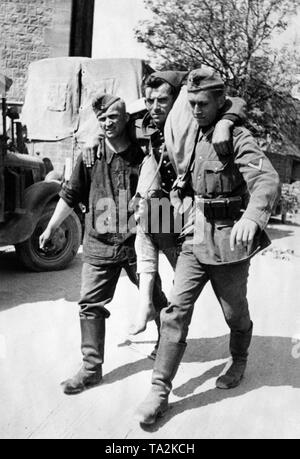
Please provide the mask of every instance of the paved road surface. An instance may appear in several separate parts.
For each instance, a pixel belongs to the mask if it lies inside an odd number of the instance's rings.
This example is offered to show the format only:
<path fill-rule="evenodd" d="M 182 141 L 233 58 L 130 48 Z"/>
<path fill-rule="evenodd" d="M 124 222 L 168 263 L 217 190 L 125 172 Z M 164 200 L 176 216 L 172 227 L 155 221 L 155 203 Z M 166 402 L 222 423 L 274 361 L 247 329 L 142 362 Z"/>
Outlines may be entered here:
<path fill-rule="evenodd" d="M 78 310 L 76 306 L 80 285 L 81 254 L 65 272 L 36 274 L 23 271 L 10 248 L 0 249 L 0 378 L 1 382 L 0 401 L 0 438 L 43 438 L 74 439 L 85 438 L 126 439 L 263 438 L 300 438 L 300 329 L 299 286 L 300 278 L 300 226 L 296 224 L 284 226 L 274 222 L 269 229 L 273 239 L 273 249 L 253 260 L 249 285 L 249 298 L 255 329 L 247 376 L 240 387 L 231 391 L 221 391 L 214 388 L 216 378 L 223 369 L 228 357 L 228 331 L 210 285 L 206 288 L 197 304 L 189 336 L 188 349 L 174 384 L 170 411 L 154 428 L 143 430 L 132 420 L 134 409 L 147 393 L 149 388 L 152 363 L 147 357 L 156 339 L 155 327 L 151 323 L 147 331 L 128 344 L 127 330 L 138 306 L 138 293 L 124 275 L 121 279 L 111 309 L 112 315 L 108 323 L 104 384 L 78 396 L 68 397 L 62 394 L 59 383 L 74 373 L 80 365 Z M 172 273 L 166 261 L 162 257 L 161 266 L 166 293 L 171 289 Z"/>

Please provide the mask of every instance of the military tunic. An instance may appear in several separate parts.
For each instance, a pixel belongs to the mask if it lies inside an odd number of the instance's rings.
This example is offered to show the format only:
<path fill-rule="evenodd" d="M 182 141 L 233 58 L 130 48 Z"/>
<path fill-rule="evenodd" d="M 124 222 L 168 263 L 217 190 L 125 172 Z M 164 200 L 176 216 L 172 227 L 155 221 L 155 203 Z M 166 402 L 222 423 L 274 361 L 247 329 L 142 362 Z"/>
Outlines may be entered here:
<path fill-rule="evenodd" d="M 129 223 L 132 216 L 132 211 L 128 210 L 128 204 L 136 190 L 139 167 L 143 159 L 143 155 L 139 146 L 135 144 L 130 145 L 124 152 L 117 154 L 102 141 L 99 156 L 92 170 L 86 168 L 83 162 L 82 156 L 79 157 L 71 178 L 70 182 L 63 187 L 60 196 L 71 208 L 82 202 L 87 208 L 85 223 L 85 234 L 83 244 L 83 262 L 81 296 L 79 302 L 81 319 L 96 319 L 102 317 L 109 317 L 110 313 L 106 307 L 112 300 L 122 269 L 125 269 L 130 280 L 138 287 L 138 279 L 136 271 L 136 256 L 134 248 L 135 236 Z M 167 300 L 161 289 L 161 282 L 159 276 L 156 276 L 153 296 L 155 309 L 159 310 L 166 305 Z"/>
<path fill-rule="evenodd" d="M 174 233 L 174 215 L 173 208 L 169 200 L 169 194 L 176 179 L 177 175 L 171 162 L 165 146 L 164 132 L 155 126 L 149 114 L 146 114 L 145 118 L 136 121 L 136 137 L 146 156 L 140 170 L 140 177 L 137 192 L 140 196 L 148 198 L 149 211 L 145 222 L 138 225 L 136 243 L 137 260 L 138 272 L 158 272 L 158 252 L 161 249 L 169 261 L 172 267 L 175 268 L 178 254 L 177 237 Z M 169 204 L 163 209 L 159 209 L 158 221 L 155 229 L 149 224 L 154 221 L 151 216 L 151 198 L 166 199 Z M 163 226 L 166 221 L 166 227 Z"/>
<path fill-rule="evenodd" d="M 181 343 L 185 342 L 193 312 L 194 305 L 209 280 L 220 304 L 226 321 L 232 331 L 247 333 L 251 326 L 247 297 L 247 289 L 250 261 L 250 257 L 269 243 L 263 231 L 271 214 L 271 210 L 278 195 L 279 185 L 278 175 L 249 132 L 243 128 L 234 129 L 232 154 L 227 156 L 217 156 L 212 144 L 213 127 L 200 135 L 195 144 L 195 160 L 191 161 L 189 175 L 190 192 L 194 199 L 193 211 L 186 229 L 185 238 L 176 269 L 174 283 L 170 298 L 170 304 L 161 314 L 161 335 L 164 340 Z M 251 247 L 247 249 L 241 246 L 232 252 L 229 245 L 230 236 L 233 225 L 240 218 L 247 218 L 257 223 L 259 230 Z"/>
<path fill-rule="evenodd" d="M 190 223 L 185 230 L 186 234 L 194 235 L 194 252 L 201 263 L 210 264 L 224 264 L 243 261 L 247 259 L 268 245 L 269 241 L 263 230 L 266 226 L 269 219 L 278 194 L 279 186 L 279 177 L 269 160 L 263 153 L 248 130 L 242 127 L 234 128 L 233 137 L 233 148 L 232 155 L 218 156 L 212 144 L 213 127 L 205 133 L 201 132 L 197 141 L 195 152 L 195 158 L 190 168 L 190 183 L 195 201 Z M 247 218 L 257 223 L 259 230 L 251 247 L 236 246 L 234 252 L 230 248 L 230 236 L 233 225 L 240 218 Z"/>
<path fill-rule="evenodd" d="M 142 120 L 136 120 L 135 128 L 136 138 L 144 150 L 146 157 L 141 167 L 140 176 L 137 192 L 143 197 L 148 197 L 150 210 L 151 198 L 156 197 L 169 199 L 169 194 L 177 176 L 177 172 L 186 162 L 181 159 L 182 149 L 180 151 L 167 149 L 165 139 L 165 133 L 169 136 L 168 121 L 164 130 L 159 130 L 154 124 L 148 113 Z M 147 216 L 147 222 L 143 229 L 138 227 L 136 246 L 138 265 L 138 272 L 152 272 L 158 269 L 158 250 L 162 249 L 173 267 L 176 267 L 177 257 L 180 250 L 181 243 L 178 239 L 183 224 L 181 215 L 176 214 L 172 205 L 166 206 L 163 210 L 159 209 L 160 215 L 158 230 L 154 231 L 146 225 L 152 221 L 150 211 Z M 233 122 L 237 123 L 243 120 L 245 116 L 245 103 L 241 98 L 228 99 L 220 116 Z M 190 136 L 197 131 L 191 120 L 191 111 L 186 109 L 186 101 L 184 101 L 185 122 L 190 124 L 188 131 Z M 186 94 L 185 90 L 183 90 L 178 104 L 177 100 L 174 106 L 176 112 Z M 172 120 L 172 113 L 174 109 L 172 109 L 168 119 Z M 180 133 L 181 126 L 177 126 Z"/>

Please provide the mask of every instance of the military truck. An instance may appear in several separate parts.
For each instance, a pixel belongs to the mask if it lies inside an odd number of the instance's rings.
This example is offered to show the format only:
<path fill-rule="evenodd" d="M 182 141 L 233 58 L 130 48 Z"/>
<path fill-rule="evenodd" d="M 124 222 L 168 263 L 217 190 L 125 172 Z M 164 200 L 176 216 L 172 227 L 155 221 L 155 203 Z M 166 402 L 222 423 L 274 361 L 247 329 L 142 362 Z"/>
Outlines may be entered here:
<path fill-rule="evenodd" d="M 41 250 L 39 246 L 39 237 L 46 227 L 58 201 L 61 184 L 52 170 L 51 162 L 29 155 L 26 146 L 26 141 L 23 137 L 23 130 L 19 118 L 19 109 L 18 104 L 8 104 L 5 95 L 13 81 L 0 74 L 1 111 L 2 127 L 0 131 L 0 246 L 14 245 L 21 261 L 26 268 L 36 271 L 44 271 L 59 270 L 65 268 L 76 255 L 82 239 L 82 229 L 78 211 L 78 216 L 75 210 L 57 230 L 45 250 Z"/>
<path fill-rule="evenodd" d="M 113 59 L 98 59 L 82 57 L 60 57 L 38 60 L 29 65 L 25 98 L 21 114 L 22 123 L 26 126 L 28 139 L 27 146 L 30 155 L 44 159 L 50 159 L 57 173 L 64 174 L 68 178 L 81 151 L 84 143 L 91 135 L 93 131 L 98 132 L 98 124 L 93 112 L 91 102 L 95 95 L 99 93 L 108 93 L 117 95 L 126 101 L 127 108 L 130 113 L 141 110 L 138 101 L 141 101 L 143 82 L 153 70 L 147 63 L 140 59 L 119 58 Z"/>

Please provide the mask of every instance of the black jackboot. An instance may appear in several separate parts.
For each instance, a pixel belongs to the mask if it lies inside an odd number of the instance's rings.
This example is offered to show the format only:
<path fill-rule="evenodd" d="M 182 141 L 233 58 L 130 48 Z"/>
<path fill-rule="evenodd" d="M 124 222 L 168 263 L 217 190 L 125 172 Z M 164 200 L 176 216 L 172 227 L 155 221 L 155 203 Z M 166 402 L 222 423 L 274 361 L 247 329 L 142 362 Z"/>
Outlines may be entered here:
<path fill-rule="evenodd" d="M 155 322 L 157 326 L 158 334 L 158 338 L 153 350 L 152 351 L 148 356 L 149 359 L 154 360 L 156 359 L 157 353 L 159 347 L 160 339 L 160 329 L 161 325 L 160 316 L 159 314 L 155 320 Z"/>
<path fill-rule="evenodd" d="M 243 378 L 246 369 L 248 356 L 248 350 L 251 342 L 253 329 L 253 325 L 251 321 L 251 326 L 248 332 L 244 333 L 238 332 L 231 332 L 230 339 L 230 350 L 233 360 L 232 364 L 226 373 L 218 378 L 216 383 L 216 387 L 220 389 L 229 389 L 237 387 L 240 383 Z"/>
<path fill-rule="evenodd" d="M 105 321 L 104 317 L 99 319 L 80 319 L 81 329 L 81 349 L 83 356 L 83 365 L 77 374 L 72 378 L 62 383 L 64 393 L 70 395 L 81 393 L 86 389 L 90 388 L 99 384 L 102 379 L 102 366 L 104 359 L 105 327 Z"/>
<path fill-rule="evenodd" d="M 157 316 L 155 320 L 158 332 L 158 338 L 154 348 L 150 354 L 148 356 L 151 360 L 155 360 L 159 346 L 160 340 L 160 334 L 161 322 L 160 317 L 161 311 L 167 307 L 169 303 L 167 298 L 162 290 L 161 280 L 159 275 L 157 273 L 155 280 L 153 292 L 153 305 L 156 312 L 157 310 Z"/>
<path fill-rule="evenodd" d="M 175 376 L 187 345 L 185 344 L 164 341 L 160 343 L 154 366 L 151 391 L 138 408 L 136 412 L 135 417 L 140 424 L 151 425 L 168 410 L 168 398 L 172 388 L 172 381 Z"/>

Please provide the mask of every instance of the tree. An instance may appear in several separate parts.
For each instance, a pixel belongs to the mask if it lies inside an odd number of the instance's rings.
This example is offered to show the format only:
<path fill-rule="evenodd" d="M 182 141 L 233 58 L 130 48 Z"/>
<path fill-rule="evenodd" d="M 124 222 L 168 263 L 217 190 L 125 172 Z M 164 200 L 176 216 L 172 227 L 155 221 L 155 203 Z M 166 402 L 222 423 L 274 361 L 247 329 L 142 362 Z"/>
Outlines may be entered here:
<path fill-rule="evenodd" d="M 300 0 L 144 0 L 146 6 L 153 13 L 153 20 L 142 21 L 136 31 L 138 41 L 144 43 L 153 53 L 159 68 L 188 70 L 205 65 L 219 72 L 226 82 L 231 94 L 238 94 L 248 102 L 251 126 L 260 135 L 266 138 L 266 134 L 279 141 L 282 137 L 278 130 L 284 113 L 290 136 L 294 134 L 295 114 L 286 100 L 286 96 L 296 82 L 297 74 L 300 75 L 300 60 L 299 51 L 287 48 L 279 50 L 273 49 L 271 44 L 274 34 L 286 30 L 291 15 L 296 14 Z"/>

